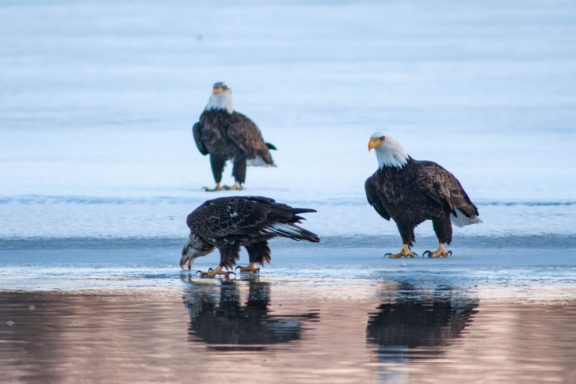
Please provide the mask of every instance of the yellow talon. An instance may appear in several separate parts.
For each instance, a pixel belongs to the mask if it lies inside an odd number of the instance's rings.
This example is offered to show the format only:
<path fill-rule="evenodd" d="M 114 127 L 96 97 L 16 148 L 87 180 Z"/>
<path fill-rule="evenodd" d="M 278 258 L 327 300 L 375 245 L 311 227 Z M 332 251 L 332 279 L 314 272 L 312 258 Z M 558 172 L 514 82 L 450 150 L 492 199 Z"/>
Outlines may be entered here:
<path fill-rule="evenodd" d="M 222 187 L 220 183 L 216 183 L 214 188 L 203 187 L 203 190 L 207 192 L 214 192 L 221 191 L 227 188 L 226 186 Z"/>
<path fill-rule="evenodd" d="M 235 268 L 238 269 L 239 269 L 241 273 L 247 272 L 254 273 L 258 273 L 260 272 L 260 268 L 258 267 L 256 263 L 252 262 L 247 266 L 245 267 L 239 266 Z"/>
<path fill-rule="evenodd" d="M 424 252 L 424 256 L 427 256 L 431 258 L 447 257 L 451 255 L 452 253 L 451 251 L 447 251 L 445 248 L 445 244 L 443 243 L 439 243 L 438 249 L 435 251 L 431 251 L 429 250 Z"/>
<path fill-rule="evenodd" d="M 417 254 L 411 251 L 408 245 L 409 244 L 403 244 L 402 248 L 400 252 L 395 254 L 391 253 L 387 253 L 386 255 L 390 258 L 397 259 L 403 257 L 410 257 L 412 258 L 417 256 Z"/>
<path fill-rule="evenodd" d="M 219 266 L 214 269 L 210 269 L 206 272 L 198 271 L 196 272 L 199 273 L 201 278 L 214 278 L 218 275 L 223 275 L 227 279 L 228 279 L 230 274 L 234 274 L 234 272 L 225 271 Z"/>
<path fill-rule="evenodd" d="M 227 190 L 243 190 L 243 188 L 240 183 L 236 182 L 230 187 L 228 186 L 223 187 Z"/>

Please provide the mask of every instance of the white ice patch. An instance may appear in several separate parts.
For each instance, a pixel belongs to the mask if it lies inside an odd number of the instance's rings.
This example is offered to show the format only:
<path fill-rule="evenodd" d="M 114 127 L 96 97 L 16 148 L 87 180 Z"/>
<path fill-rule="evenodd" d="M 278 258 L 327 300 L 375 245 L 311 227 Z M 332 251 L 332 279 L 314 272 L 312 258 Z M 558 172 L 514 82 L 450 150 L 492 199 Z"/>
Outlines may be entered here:
<path fill-rule="evenodd" d="M 463 226 L 479 223 L 483 222 L 482 221 L 478 216 L 475 216 L 471 218 L 466 217 L 463 212 L 458 209 L 456 209 L 456 215 L 452 214 L 451 215 L 451 222 L 458 227 L 465 227 Z"/>
<path fill-rule="evenodd" d="M 238 212 L 234 211 L 235 212 L 231 212 L 230 215 L 231 218 L 235 218 L 239 216 Z"/>

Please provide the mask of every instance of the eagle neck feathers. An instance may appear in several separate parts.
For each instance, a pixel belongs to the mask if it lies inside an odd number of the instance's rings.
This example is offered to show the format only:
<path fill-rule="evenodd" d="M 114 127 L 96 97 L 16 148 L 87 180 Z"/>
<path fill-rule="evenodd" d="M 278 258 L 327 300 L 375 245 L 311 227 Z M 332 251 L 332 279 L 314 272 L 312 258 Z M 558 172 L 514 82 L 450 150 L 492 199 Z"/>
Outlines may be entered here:
<path fill-rule="evenodd" d="M 211 95 L 205 108 L 206 111 L 215 110 L 215 111 L 219 110 L 228 112 L 230 115 L 234 112 L 232 95 L 229 90 L 218 94 L 213 94 Z"/>
<path fill-rule="evenodd" d="M 385 168 L 391 168 L 402 169 L 408 162 L 411 158 L 406 151 L 402 148 L 397 148 L 391 149 L 387 148 L 382 150 L 380 149 L 376 150 L 376 154 L 378 162 L 379 168 L 381 170 Z"/>

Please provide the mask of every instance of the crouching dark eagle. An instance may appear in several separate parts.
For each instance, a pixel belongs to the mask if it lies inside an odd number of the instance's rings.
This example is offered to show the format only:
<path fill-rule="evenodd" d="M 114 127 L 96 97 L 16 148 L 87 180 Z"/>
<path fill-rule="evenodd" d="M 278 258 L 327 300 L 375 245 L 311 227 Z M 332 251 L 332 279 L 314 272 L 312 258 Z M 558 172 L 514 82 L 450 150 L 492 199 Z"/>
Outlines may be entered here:
<path fill-rule="evenodd" d="M 452 222 L 459 227 L 480 222 L 478 209 L 471 201 L 458 180 L 448 171 L 434 162 L 414 160 L 394 138 L 380 133 L 375 133 L 370 138 L 368 149 L 375 149 L 380 168 L 366 180 L 365 187 L 368 201 L 381 216 L 387 220 L 393 219 L 396 223 L 403 242 L 402 250 L 396 254 L 388 254 L 390 258 L 414 257 L 415 253 L 409 250 L 415 240 L 414 227 L 427 220 L 432 220 L 434 230 L 439 242 L 438 250 L 424 252 L 431 257 L 445 257 L 452 253 L 444 247 L 452 241 Z"/>
<path fill-rule="evenodd" d="M 270 153 L 270 149 L 276 149 L 273 145 L 265 142 L 259 129 L 254 122 L 244 115 L 233 110 L 232 90 L 225 84 L 218 82 L 213 85 L 213 91 L 206 106 L 197 123 L 193 125 L 193 136 L 198 149 L 203 155 L 210 155 L 210 162 L 216 185 L 213 189 L 205 188 L 206 191 L 216 191 L 224 189 L 240 190 L 245 181 L 247 165 L 262 166 L 275 166 L 274 162 Z M 227 160 L 233 161 L 233 168 L 232 173 L 235 181 L 232 187 L 221 186 L 222 174 Z"/>
<path fill-rule="evenodd" d="M 207 277 L 214 277 L 218 275 L 229 275 L 222 269 L 229 269 L 233 267 L 238 259 L 241 246 L 245 247 L 249 255 L 249 265 L 241 268 L 241 272 L 256 272 L 259 264 L 271 261 L 271 251 L 268 245 L 268 240 L 277 237 L 284 237 L 299 241 L 304 240 L 312 242 L 320 242 L 319 236 L 296 225 L 304 219 L 299 214 L 317 211 L 312 209 L 302 208 L 294 208 L 285 204 L 276 203 L 273 199 L 255 196 L 241 196 L 237 197 L 226 197 L 208 200 L 187 216 L 187 224 L 190 229 L 190 235 L 183 249 L 180 264 L 182 269 L 187 262 L 189 271 L 194 261 L 198 257 L 207 255 L 217 247 L 220 252 L 221 259 L 218 267 L 201 275 Z"/>

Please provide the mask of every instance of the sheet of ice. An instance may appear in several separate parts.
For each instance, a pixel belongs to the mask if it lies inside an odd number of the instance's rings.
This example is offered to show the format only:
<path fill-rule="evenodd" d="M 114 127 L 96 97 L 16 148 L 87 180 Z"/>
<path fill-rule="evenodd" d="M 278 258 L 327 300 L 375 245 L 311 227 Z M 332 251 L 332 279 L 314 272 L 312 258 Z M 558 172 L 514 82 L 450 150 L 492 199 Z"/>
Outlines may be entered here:
<path fill-rule="evenodd" d="M 573 235 L 576 215 L 576 78 L 576 4 L 567 0 L 462 2 L 448 0 L 388 2 L 356 1 L 322 2 L 221 2 L 217 4 L 176 1 L 159 3 L 90 1 L 78 2 L 5 2 L 0 5 L 0 199 L 0 238 L 58 237 L 185 237 L 185 215 L 211 195 L 199 191 L 202 186 L 212 184 L 208 161 L 196 152 L 189 129 L 203 108 L 213 81 L 224 80 L 234 89 L 237 109 L 252 117 L 261 126 L 267 140 L 277 145 L 277 169 L 249 169 L 246 193 L 270 196 L 290 203 L 317 208 L 318 214 L 310 214 L 308 226 L 323 236 L 392 236 L 397 233 L 393 223 L 384 223 L 365 202 L 363 182 L 375 169 L 376 159 L 365 150 L 368 136 L 378 129 L 395 134 L 415 158 L 436 160 L 456 174 L 480 209 L 484 224 L 455 231 L 457 236 L 527 236 L 549 234 Z M 423 225 L 417 236 L 431 236 L 430 225 Z"/>
<path fill-rule="evenodd" d="M 304 244 L 296 248 L 276 241 L 273 246 L 273 263 L 261 268 L 260 279 L 273 282 L 292 281 L 302 285 L 333 283 L 335 279 L 353 279 L 368 284 L 377 284 L 382 281 L 398 281 L 423 286 L 428 285 L 450 287 L 460 291 L 473 291 L 494 299 L 519 295 L 525 298 L 536 298 L 530 291 L 547 286 L 546 297 L 553 296 L 557 299 L 576 296 L 576 247 L 550 249 L 521 245 L 514 246 L 460 247 L 451 258 L 441 259 L 420 258 L 397 260 L 384 259 L 382 247 L 329 247 Z M 3 249 L 0 273 L 0 290 L 50 290 L 176 288 L 190 280 L 211 284 L 220 284 L 220 279 L 198 279 L 194 271 L 214 267 L 219 260 L 216 253 L 197 259 L 191 274 L 177 269 L 178 247 L 170 243 L 145 243 L 110 247 L 103 241 L 96 244 L 64 248 L 52 245 L 33 249 Z M 240 259 L 241 264 L 247 263 L 247 255 L 243 253 Z M 556 292 L 549 292 L 550 287 L 560 287 Z M 238 274 L 237 278 L 253 277 Z"/>

